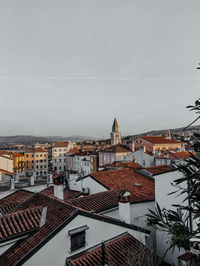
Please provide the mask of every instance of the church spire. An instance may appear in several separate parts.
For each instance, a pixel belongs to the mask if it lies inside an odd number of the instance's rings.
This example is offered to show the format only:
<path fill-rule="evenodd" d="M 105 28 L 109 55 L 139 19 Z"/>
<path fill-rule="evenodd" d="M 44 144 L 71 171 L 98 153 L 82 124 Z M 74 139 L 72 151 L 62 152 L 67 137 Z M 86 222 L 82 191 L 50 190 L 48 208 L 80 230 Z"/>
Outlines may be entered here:
<path fill-rule="evenodd" d="M 112 127 L 112 131 L 110 135 L 111 135 L 111 145 L 121 144 L 121 134 L 120 132 L 118 123 L 116 117 L 115 117 Z"/>
<path fill-rule="evenodd" d="M 112 132 L 118 132 L 119 131 L 119 127 L 116 117 L 115 117 L 112 127 Z"/>

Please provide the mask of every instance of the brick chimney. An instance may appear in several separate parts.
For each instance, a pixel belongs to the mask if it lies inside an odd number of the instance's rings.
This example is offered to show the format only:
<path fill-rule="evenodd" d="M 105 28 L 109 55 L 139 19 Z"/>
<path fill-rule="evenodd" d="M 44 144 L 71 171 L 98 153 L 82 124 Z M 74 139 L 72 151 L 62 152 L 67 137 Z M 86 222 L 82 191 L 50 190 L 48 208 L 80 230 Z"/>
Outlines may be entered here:
<path fill-rule="evenodd" d="M 131 220 L 131 214 L 130 201 L 130 197 L 131 193 L 128 190 L 124 189 L 119 192 L 119 216 L 120 220 L 126 223 L 130 224 Z"/>
<path fill-rule="evenodd" d="M 61 174 L 55 173 L 53 176 L 54 192 L 54 197 L 59 198 L 57 199 L 63 200 L 64 198 L 64 176 Z"/>

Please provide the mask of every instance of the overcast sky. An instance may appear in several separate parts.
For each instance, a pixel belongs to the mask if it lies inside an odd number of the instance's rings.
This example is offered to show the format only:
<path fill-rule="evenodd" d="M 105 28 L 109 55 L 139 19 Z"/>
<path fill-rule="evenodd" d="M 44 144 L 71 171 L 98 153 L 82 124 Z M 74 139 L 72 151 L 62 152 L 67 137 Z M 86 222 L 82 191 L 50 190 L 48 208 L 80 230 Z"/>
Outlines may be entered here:
<path fill-rule="evenodd" d="M 196 70 L 200 57 L 200 0 L 194 0 L 23 0 L 0 0 L 0 135 L 32 134 L 37 135 L 83 135 L 99 137 L 108 137 L 115 115 L 118 120 L 122 135 L 141 133 L 149 130 L 185 126 L 195 118 L 195 114 L 190 112 L 185 108 L 188 104 L 192 104 L 200 95 L 200 71 Z"/>

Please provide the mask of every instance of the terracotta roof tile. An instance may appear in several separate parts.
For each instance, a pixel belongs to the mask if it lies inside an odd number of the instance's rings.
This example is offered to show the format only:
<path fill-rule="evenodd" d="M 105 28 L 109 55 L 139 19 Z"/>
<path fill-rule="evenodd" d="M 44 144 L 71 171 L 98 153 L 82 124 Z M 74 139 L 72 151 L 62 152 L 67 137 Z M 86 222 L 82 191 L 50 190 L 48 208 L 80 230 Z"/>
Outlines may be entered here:
<path fill-rule="evenodd" d="M 20 153 L 13 153 L 12 156 L 17 158 L 18 157 L 24 157 L 24 155 Z"/>
<path fill-rule="evenodd" d="M 180 259 L 184 261 L 188 261 L 197 256 L 193 253 L 191 252 L 187 252 L 178 257 Z"/>
<path fill-rule="evenodd" d="M 168 151 L 164 151 L 166 152 L 161 152 L 163 153 L 155 158 L 158 159 L 169 159 L 174 160 L 178 159 L 179 160 L 183 160 L 187 159 L 191 156 L 190 152 L 186 151 L 174 152 Z M 192 154 L 195 155 L 197 154 L 193 152 Z"/>
<path fill-rule="evenodd" d="M 11 152 L 6 151 L 4 150 L 0 150 L 0 155 L 11 155 Z"/>
<path fill-rule="evenodd" d="M 182 142 L 170 139 L 167 139 L 160 136 L 142 136 L 144 137 L 140 137 L 143 139 L 154 144 L 181 144 Z"/>
<path fill-rule="evenodd" d="M 0 242 L 5 241 L 18 236 L 22 234 L 27 233 L 39 227 L 42 210 L 42 207 L 35 207 L 37 208 L 26 209 L 28 210 L 19 211 L 9 214 L 2 216 L 0 216 Z"/>
<path fill-rule="evenodd" d="M 111 190 L 107 191 L 93 194 L 87 196 L 81 197 L 74 199 L 68 200 L 67 202 L 72 205 L 83 209 L 87 211 L 91 211 L 98 212 L 108 209 L 112 208 L 118 205 L 118 193 L 113 190 Z"/>
<path fill-rule="evenodd" d="M 14 173 L 12 172 L 6 171 L 8 170 L 0 169 L 0 172 L 5 173 L 3 174 L 14 175 Z"/>
<path fill-rule="evenodd" d="M 54 142 L 53 145 L 53 147 L 68 147 L 69 143 L 70 142 Z"/>
<path fill-rule="evenodd" d="M 70 199 L 75 198 L 82 194 L 80 191 L 72 190 L 65 188 L 64 189 L 64 201 L 68 201 Z M 52 186 L 49 187 L 41 191 L 40 194 L 53 198 L 54 198 L 54 187 Z"/>
<path fill-rule="evenodd" d="M 53 199 L 38 193 L 35 194 L 17 208 L 17 210 L 24 210 L 37 207 L 47 207 L 47 213 L 46 220 L 45 224 L 22 241 L 17 242 L 12 250 L 1 255 L 0 260 L 0 265 L 12 266 L 19 262 L 22 259 L 30 252 L 40 243 L 42 242 L 48 237 L 61 225 L 71 217 L 76 211 L 76 209 L 58 200 Z"/>
<path fill-rule="evenodd" d="M 158 260 L 157 256 L 152 255 L 152 252 L 146 248 L 143 244 L 127 233 L 117 237 L 115 239 L 111 240 L 105 242 L 105 261 L 107 265 L 113 265 L 117 266 L 126 265 L 135 265 L 135 263 L 141 265 L 149 265 L 149 261 L 156 264 Z M 67 258 L 68 265 L 75 266 L 92 265 L 96 266 L 102 264 L 102 252 L 101 243 L 99 245 L 89 249 L 86 251 L 75 255 L 68 259 Z"/>
<path fill-rule="evenodd" d="M 103 166 L 100 167 L 107 167 L 105 168 L 110 167 L 129 167 L 135 169 L 140 169 L 141 167 L 138 163 L 132 162 L 114 162 L 111 164 L 107 164 Z"/>
<path fill-rule="evenodd" d="M 74 154 L 75 153 L 79 153 L 81 151 L 78 149 L 71 149 L 68 151 L 68 155 L 70 153 Z"/>
<path fill-rule="evenodd" d="M 33 193 L 28 191 L 23 190 L 19 190 L 7 196 L 2 199 L 0 199 L 0 211 L 2 214 L 6 214 L 13 210 L 14 209 L 18 206 L 24 201 L 33 195 Z"/>
<path fill-rule="evenodd" d="M 170 166 L 164 165 L 160 165 L 158 166 L 152 166 L 144 168 L 145 169 L 151 173 L 154 174 L 160 174 L 172 171 L 172 168 Z"/>
<path fill-rule="evenodd" d="M 155 199 L 155 189 L 154 180 L 150 178 L 142 176 L 142 175 L 134 171 L 134 169 L 126 168 L 110 171 L 105 171 L 93 173 L 90 174 L 91 178 L 92 177 L 109 189 L 112 189 L 118 192 L 122 189 L 127 189 L 131 194 L 131 202 L 137 202 L 153 200 Z"/>
<path fill-rule="evenodd" d="M 131 153 L 132 152 L 127 146 L 120 144 L 116 144 L 118 145 L 111 146 L 102 151 L 102 152 L 117 153 L 125 153 L 123 152 L 129 153 L 127 152 Z"/>
<path fill-rule="evenodd" d="M 36 148 L 32 151 L 34 151 L 34 153 L 38 153 L 43 152 L 48 153 L 48 151 L 44 149 L 38 148 Z"/>

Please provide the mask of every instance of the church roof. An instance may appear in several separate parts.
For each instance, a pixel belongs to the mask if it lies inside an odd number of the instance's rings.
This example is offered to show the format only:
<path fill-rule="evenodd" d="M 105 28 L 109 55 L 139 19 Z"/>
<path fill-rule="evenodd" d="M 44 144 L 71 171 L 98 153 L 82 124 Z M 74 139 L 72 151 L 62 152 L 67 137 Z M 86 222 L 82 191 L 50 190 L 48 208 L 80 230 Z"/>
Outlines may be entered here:
<path fill-rule="evenodd" d="M 112 132 L 115 132 L 119 130 L 119 126 L 117 121 L 115 117 L 112 128 Z"/>

